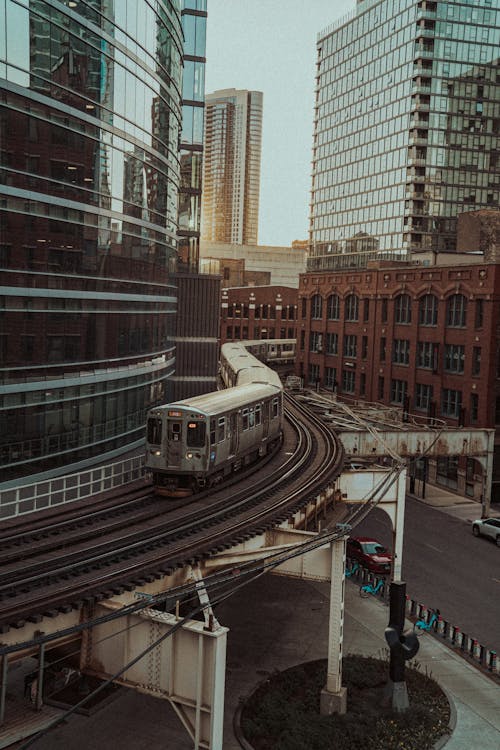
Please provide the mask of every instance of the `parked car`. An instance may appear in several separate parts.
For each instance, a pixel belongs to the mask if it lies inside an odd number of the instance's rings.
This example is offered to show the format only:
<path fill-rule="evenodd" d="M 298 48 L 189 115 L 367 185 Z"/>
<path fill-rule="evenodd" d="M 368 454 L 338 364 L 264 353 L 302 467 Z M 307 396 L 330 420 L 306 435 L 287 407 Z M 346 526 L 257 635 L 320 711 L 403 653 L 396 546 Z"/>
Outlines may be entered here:
<path fill-rule="evenodd" d="M 390 573 L 393 558 L 391 554 L 380 542 L 375 539 L 367 537 L 349 537 L 347 541 L 347 556 L 352 559 L 358 561 L 360 565 L 365 567 L 372 572 L 377 574 L 386 575 Z"/>
<path fill-rule="evenodd" d="M 478 519 L 473 521 L 472 530 L 474 536 L 487 536 L 496 542 L 497 546 L 500 546 L 500 518 L 487 518 L 485 519 Z"/>

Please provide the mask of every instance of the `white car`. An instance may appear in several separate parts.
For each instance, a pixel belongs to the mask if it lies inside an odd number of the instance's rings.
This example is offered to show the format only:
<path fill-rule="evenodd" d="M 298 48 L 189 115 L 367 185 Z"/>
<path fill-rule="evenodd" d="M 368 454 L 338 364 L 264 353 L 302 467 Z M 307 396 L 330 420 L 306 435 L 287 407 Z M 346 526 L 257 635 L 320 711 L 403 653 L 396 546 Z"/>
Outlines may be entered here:
<path fill-rule="evenodd" d="M 500 518 L 488 518 L 484 519 L 478 519 L 474 521 L 473 520 L 472 531 L 476 537 L 481 536 L 487 536 L 496 542 L 497 546 L 500 546 Z"/>

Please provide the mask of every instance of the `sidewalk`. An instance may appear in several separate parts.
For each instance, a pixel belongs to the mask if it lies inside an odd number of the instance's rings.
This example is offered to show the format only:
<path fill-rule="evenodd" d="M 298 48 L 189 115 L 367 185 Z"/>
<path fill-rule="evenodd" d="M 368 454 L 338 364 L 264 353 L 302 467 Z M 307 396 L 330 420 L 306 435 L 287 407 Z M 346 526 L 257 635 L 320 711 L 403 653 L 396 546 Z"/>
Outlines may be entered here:
<path fill-rule="evenodd" d="M 328 640 L 329 584 L 319 584 L 267 575 L 243 589 L 217 609 L 218 621 L 229 627 L 227 655 L 224 750 L 241 750 L 233 731 L 233 717 L 239 703 L 268 675 L 299 663 L 326 657 Z M 120 696 L 90 717 L 72 716 L 67 723 L 35 743 L 34 750 L 150 750 L 192 750 L 192 744 L 169 704 L 154 698 L 123 690 Z M 425 635 L 420 639 L 421 647 L 416 660 L 439 682 L 452 698 L 456 715 L 456 726 L 445 750 L 467 750 L 481 746 L 482 750 L 498 750 L 500 743 L 500 685 L 487 677 L 433 637 Z M 384 631 L 388 620 L 388 608 L 375 598 L 360 599 L 356 584 L 347 581 L 343 653 L 358 653 L 375 656 L 385 653 Z"/>
<path fill-rule="evenodd" d="M 420 483 L 417 481 L 417 493 L 411 493 L 407 492 L 407 496 L 433 507 L 449 515 L 470 523 L 476 519 L 481 518 L 481 514 L 482 508 L 480 503 L 456 494 L 438 486 L 426 484 L 425 491 L 425 498 L 422 498 L 418 493 Z M 489 517 L 493 517 L 500 518 L 500 505 L 496 503 L 490 506 Z"/>

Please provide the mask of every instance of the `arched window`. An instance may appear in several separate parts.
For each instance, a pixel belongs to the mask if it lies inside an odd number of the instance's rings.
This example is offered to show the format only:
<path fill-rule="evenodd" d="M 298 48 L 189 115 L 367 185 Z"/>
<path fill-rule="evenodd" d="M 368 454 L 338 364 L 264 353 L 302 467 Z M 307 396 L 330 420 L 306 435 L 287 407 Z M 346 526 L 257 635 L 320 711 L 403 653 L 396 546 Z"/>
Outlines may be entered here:
<path fill-rule="evenodd" d="M 322 319 L 322 298 L 320 294 L 315 294 L 311 299 L 311 319 Z"/>
<path fill-rule="evenodd" d="M 338 320 L 340 316 L 340 300 L 338 294 L 333 294 L 328 297 L 327 304 L 327 316 L 328 320 Z"/>
<path fill-rule="evenodd" d="M 419 324 L 427 326 L 437 326 L 438 308 L 438 300 L 436 296 L 431 294 L 427 294 L 422 297 L 419 302 Z"/>
<path fill-rule="evenodd" d="M 351 294 L 346 297 L 345 302 L 345 317 L 346 321 L 358 321 L 359 313 L 359 300 L 357 295 Z"/>
<path fill-rule="evenodd" d="M 395 322 L 405 324 L 411 323 L 411 297 L 407 294 L 402 294 L 395 298 Z"/>
<path fill-rule="evenodd" d="M 448 327 L 466 327 L 466 322 L 467 300 L 465 296 L 460 294 L 455 294 L 448 298 L 447 302 L 446 323 Z"/>

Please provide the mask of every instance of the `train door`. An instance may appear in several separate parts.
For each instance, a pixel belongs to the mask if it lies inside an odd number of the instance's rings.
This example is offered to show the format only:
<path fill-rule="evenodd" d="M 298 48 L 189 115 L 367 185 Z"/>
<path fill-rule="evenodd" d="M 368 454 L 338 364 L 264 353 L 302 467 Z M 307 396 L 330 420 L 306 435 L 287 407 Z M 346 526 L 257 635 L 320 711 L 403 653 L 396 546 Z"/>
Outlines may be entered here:
<path fill-rule="evenodd" d="M 229 433 L 229 455 L 235 455 L 238 449 L 238 417 L 237 413 L 233 413 L 229 415 L 229 421 L 228 425 Z"/>
<path fill-rule="evenodd" d="M 167 467 L 180 467 L 181 465 L 183 452 L 182 443 L 182 419 L 168 419 L 167 440 Z"/>
<path fill-rule="evenodd" d="M 267 438 L 269 431 L 269 401 L 264 401 L 262 404 L 262 422 L 263 426 L 262 431 L 262 435 L 263 439 Z"/>

